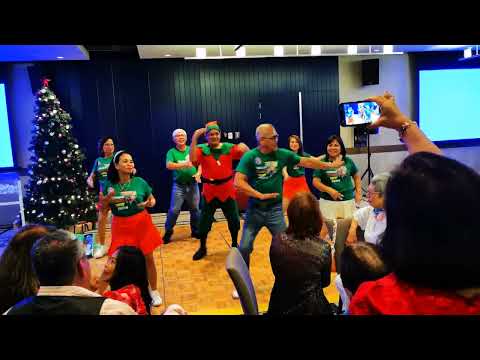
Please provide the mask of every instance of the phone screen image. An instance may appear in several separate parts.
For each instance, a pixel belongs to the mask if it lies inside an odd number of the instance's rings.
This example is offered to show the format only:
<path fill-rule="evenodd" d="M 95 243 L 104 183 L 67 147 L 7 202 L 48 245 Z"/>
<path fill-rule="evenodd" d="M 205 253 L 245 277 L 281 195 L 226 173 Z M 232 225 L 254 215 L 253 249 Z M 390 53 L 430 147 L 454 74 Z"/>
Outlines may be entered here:
<path fill-rule="evenodd" d="M 340 109 L 342 118 L 341 122 L 343 126 L 352 126 L 366 124 L 376 121 L 380 116 L 380 109 L 378 104 L 374 102 L 350 102 L 346 103 L 340 104 Z"/>
<path fill-rule="evenodd" d="M 93 256 L 94 238 L 94 234 L 90 233 L 89 234 L 85 234 L 84 238 L 85 254 L 88 258 L 89 257 Z"/>

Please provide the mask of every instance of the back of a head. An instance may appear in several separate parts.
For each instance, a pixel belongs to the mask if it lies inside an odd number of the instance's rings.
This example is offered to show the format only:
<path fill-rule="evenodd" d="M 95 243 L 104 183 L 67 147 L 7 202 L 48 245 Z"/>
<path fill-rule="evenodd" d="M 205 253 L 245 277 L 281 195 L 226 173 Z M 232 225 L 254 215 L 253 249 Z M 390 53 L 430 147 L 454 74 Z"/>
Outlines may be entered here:
<path fill-rule="evenodd" d="M 84 254 L 82 244 L 69 232 L 62 230 L 58 230 L 45 235 L 36 242 L 33 247 L 31 253 L 33 268 L 41 286 L 67 286 L 73 284 L 77 270 L 77 264 Z"/>
<path fill-rule="evenodd" d="M 287 212 L 289 223 L 287 230 L 287 234 L 293 234 L 295 238 L 300 239 L 319 236 L 323 223 L 317 199 L 310 193 L 304 192 L 300 192 L 292 199 L 288 207 Z"/>
<path fill-rule="evenodd" d="M 151 300 L 148 289 L 148 280 L 145 256 L 140 249 L 132 246 L 123 246 L 118 248 L 118 252 L 114 271 L 110 280 L 110 288 L 113 290 L 117 290 L 128 285 L 136 285 L 141 290 L 143 299 L 149 313 L 149 307 Z"/>
<path fill-rule="evenodd" d="M 386 194 L 387 227 L 383 241 L 384 254 L 394 273 L 402 280 L 421 286 L 438 289 L 460 289 L 480 286 L 480 263 L 477 256 L 480 251 L 479 233 L 476 226 L 476 219 L 480 211 L 480 175 L 473 170 L 453 159 L 430 153 L 417 153 L 406 158 L 393 173 L 387 185 Z"/>
<path fill-rule="evenodd" d="M 34 243 L 49 231 L 47 227 L 40 225 L 26 225 L 17 232 L 9 242 L 0 259 L 0 286 L 1 290 L 0 309 L 0 314 L 16 302 L 35 293 L 38 287 L 38 282 L 33 270 L 31 258 L 31 250 Z"/>
<path fill-rule="evenodd" d="M 370 281 L 379 279 L 385 276 L 389 272 L 377 245 L 365 242 L 357 242 L 344 248 L 341 257 L 341 267 L 340 271 L 343 285 L 345 289 L 347 289 L 353 294 L 357 291 L 358 287 L 365 281 Z"/>

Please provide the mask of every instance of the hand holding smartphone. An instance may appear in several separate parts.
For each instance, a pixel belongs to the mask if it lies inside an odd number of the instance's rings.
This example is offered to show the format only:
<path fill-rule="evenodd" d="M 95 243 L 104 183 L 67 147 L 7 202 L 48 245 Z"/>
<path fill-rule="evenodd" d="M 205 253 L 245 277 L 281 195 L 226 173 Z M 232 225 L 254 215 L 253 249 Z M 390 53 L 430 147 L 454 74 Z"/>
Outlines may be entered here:
<path fill-rule="evenodd" d="M 372 101 L 358 101 L 354 102 L 348 102 L 339 104 L 339 110 L 340 120 L 341 126 L 345 127 L 363 125 L 369 124 L 379 119 L 380 115 L 380 108 L 378 104 Z"/>

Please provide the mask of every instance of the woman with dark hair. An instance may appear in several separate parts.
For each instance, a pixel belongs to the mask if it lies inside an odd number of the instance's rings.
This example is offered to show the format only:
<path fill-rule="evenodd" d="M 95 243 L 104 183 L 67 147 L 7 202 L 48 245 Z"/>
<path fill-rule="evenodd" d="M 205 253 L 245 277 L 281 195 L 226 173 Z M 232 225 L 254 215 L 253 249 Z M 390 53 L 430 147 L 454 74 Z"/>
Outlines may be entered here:
<path fill-rule="evenodd" d="M 101 191 L 103 188 L 107 180 L 107 175 L 108 169 L 114 154 L 115 148 L 113 137 L 108 136 L 101 138 L 98 142 L 98 147 L 99 157 L 95 161 L 91 171 L 90 175 L 87 179 L 87 183 L 90 188 L 96 188 Z"/>
<path fill-rule="evenodd" d="M 157 274 L 153 256 L 154 250 L 162 244 L 161 235 L 154 225 L 151 217 L 146 208 L 155 206 L 156 201 L 152 193 L 152 189 L 148 183 L 140 177 L 133 176 L 134 162 L 130 153 L 123 150 L 115 154 L 108 170 L 108 180 L 103 191 L 103 195 L 110 195 L 106 197 L 113 215 L 111 230 L 112 241 L 107 255 L 111 256 L 121 246 L 125 245 L 138 247 L 146 257 L 147 269 L 150 286 L 150 292 L 153 306 L 159 306 L 163 302 L 157 290 Z M 109 211 L 102 203 L 102 212 Z M 102 202 L 105 201 L 102 196 Z"/>
<path fill-rule="evenodd" d="M 387 216 L 387 226 L 382 242 L 382 249 L 386 262 L 392 273 L 378 280 L 362 284 L 351 300 L 350 309 L 351 314 L 428 314 L 434 315 L 449 314 L 455 315 L 480 314 L 480 264 L 478 257 L 480 246 L 478 230 L 476 225 L 477 217 L 480 212 L 480 175 L 458 161 L 441 156 L 441 150 L 428 139 L 412 120 L 400 112 L 391 93 L 369 99 L 381 105 L 381 117 L 373 126 L 382 126 L 398 130 L 400 137 L 406 144 L 410 154 L 392 173 L 385 192 L 385 209 Z"/>
<path fill-rule="evenodd" d="M 121 301 L 126 303 L 130 306 L 140 315 L 146 315 L 150 314 L 150 306 L 152 299 L 149 292 L 148 285 L 148 280 L 145 256 L 143 254 L 140 249 L 132 246 L 120 246 L 109 258 L 107 262 L 103 273 L 99 280 L 97 292 L 106 297 Z M 105 291 L 108 286 L 110 286 L 110 291 Z"/>
<path fill-rule="evenodd" d="M 97 191 L 103 191 L 107 178 L 107 174 L 113 155 L 115 148 L 113 137 L 107 136 L 99 139 L 98 144 L 99 157 L 95 161 L 91 173 L 87 180 L 88 186 L 93 189 L 94 187 Z M 104 256 L 107 250 L 105 247 L 105 239 L 106 225 L 109 212 L 98 211 L 98 229 L 96 242 L 93 256 L 96 258 L 100 258 Z"/>
<path fill-rule="evenodd" d="M 360 285 L 365 282 L 379 279 L 387 275 L 389 272 L 388 268 L 384 261 L 380 248 L 376 244 L 365 242 L 357 242 L 345 247 L 341 255 L 341 269 L 342 289 L 345 293 L 346 299 L 342 297 L 342 301 L 345 314 L 348 314 L 348 305 L 352 297 L 356 292 Z"/>
<path fill-rule="evenodd" d="M 297 193 L 302 192 L 310 192 L 310 190 L 305 177 L 305 168 L 297 165 L 288 165 L 282 169 L 284 178 L 283 187 L 283 208 L 285 212 L 288 207 L 290 201 Z M 311 157 L 311 155 L 303 151 L 303 145 L 301 140 L 299 136 L 295 135 L 290 135 L 288 139 L 289 147 L 290 150 L 303 157 Z"/>
<path fill-rule="evenodd" d="M 41 225 L 26 225 L 19 230 L 12 238 L 3 253 L 0 259 L 0 314 L 4 313 L 8 309 L 23 299 L 32 296 L 36 294 L 39 286 L 38 281 L 34 273 L 32 265 L 30 252 L 32 247 L 36 240 L 48 233 L 49 228 Z"/>
<path fill-rule="evenodd" d="M 311 193 L 302 192 L 295 196 L 290 203 L 287 212 L 289 224 L 287 230 L 273 237 L 270 249 L 270 260 L 275 279 L 271 294 L 268 312 L 269 315 L 303 315 L 332 314 L 332 309 L 323 292 L 323 288 L 330 284 L 331 255 L 331 245 L 320 238 L 320 233 L 323 223 L 317 200 Z"/>
<path fill-rule="evenodd" d="M 338 158 L 343 159 L 345 163 L 342 167 L 335 169 L 316 170 L 313 174 L 313 186 L 320 191 L 320 208 L 323 215 L 326 219 L 347 218 L 351 218 L 356 208 L 356 204 L 358 205 L 362 199 L 361 186 L 361 179 L 356 166 L 352 159 L 346 155 L 346 150 L 343 142 L 340 136 L 336 135 L 332 135 L 327 140 L 325 147 L 325 161 L 333 161 Z"/>

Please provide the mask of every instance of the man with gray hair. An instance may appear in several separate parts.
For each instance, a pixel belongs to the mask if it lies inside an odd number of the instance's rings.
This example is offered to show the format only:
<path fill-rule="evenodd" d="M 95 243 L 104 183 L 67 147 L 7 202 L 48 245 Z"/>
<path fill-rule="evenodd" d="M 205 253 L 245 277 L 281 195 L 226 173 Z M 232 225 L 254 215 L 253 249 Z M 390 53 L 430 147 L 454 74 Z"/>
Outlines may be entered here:
<path fill-rule="evenodd" d="M 353 217 L 346 242 L 346 246 L 357 241 L 356 232 L 358 225 L 364 232 L 365 241 L 374 244 L 379 244 L 379 243 L 386 228 L 386 217 L 384 209 L 384 195 L 387 184 L 391 174 L 386 172 L 375 175 L 372 179 L 367 191 L 367 200 L 370 205 L 359 209 L 354 212 Z"/>
<path fill-rule="evenodd" d="M 364 232 L 364 236 L 365 242 L 377 245 L 381 245 L 381 241 L 387 225 L 386 215 L 384 209 L 384 195 L 387 184 L 390 177 L 390 173 L 386 172 L 375 175 L 372 179 L 367 191 L 367 199 L 370 206 L 362 207 L 354 212 L 347 238 L 345 241 L 345 246 L 351 245 L 357 242 L 357 231 L 358 225 Z M 345 313 L 348 309 L 350 301 L 350 297 L 347 293 L 343 285 L 341 275 L 337 275 L 335 279 L 335 284 L 342 301 L 342 309 Z"/>
<path fill-rule="evenodd" d="M 282 169 L 287 165 L 318 169 L 334 168 L 342 166 L 343 162 L 340 158 L 332 162 L 323 162 L 314 157 L 302 157 L 287 149 L 278 148 L 277 142 L 279 136 L 272 124 L 260 124 L 256 130 L 257 147 L 247 152 L 241 159 L 236 169 L 235 184 L 238 191 L 242 191 L 250 197 L 239 248 L 248 267 L 250 255 L 253 250 L 253 243 L 256 236 L 262 227 L 266 226 L 273 236 L 287 229 L 282 208 L 282 198 L 283 178 Z"/>
<path fill-rule="evenodd" d="M 181 129 L 175 129 L 172 134 L 172 139 L 176 146 L 172 148 L 167 152 L 166 159 L 166 169 L 173 171 L 173 181 L 170 205 L 165 226 L 165 233 L 163 237 L 164 244 L 169 243 L 181 209 L 184 202 L 186 202 L 190 211 L 190 218 L 191 236 L 198 239 L 198 224 L 200 216 L 199 204 L 200 196 L 198 185 L 200 181 L 201 171 L 201 165 L 198 166 L 198 170 L 192 163 L 189 156 L 190 148 L 187 144 L 187 134 L 185 130 Z"/>
<path fill-rule="evenodd" d="M 82 242 L 78 241 L 73 234 L 63 230 L 58 230 L 45 235 L 34 244 L 31 251 L 32 265 L 40 285 L 37 295 L 22 300 L 7 311 L 5 315 L 134 315 L 138 314 L 128 305 L 119 301 L 103 297 L 90 290 L 91 275 L 89 262 L 85 255 Z"/>

